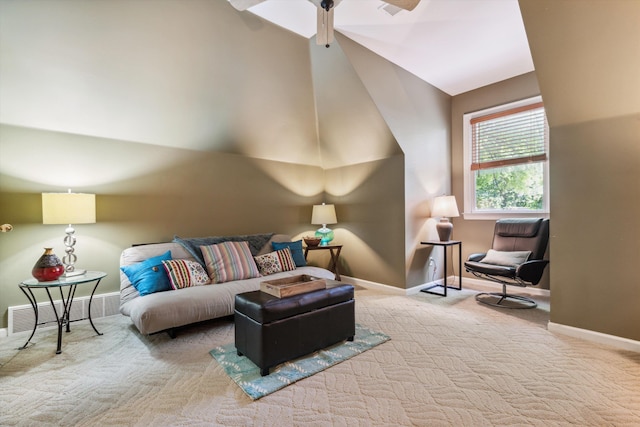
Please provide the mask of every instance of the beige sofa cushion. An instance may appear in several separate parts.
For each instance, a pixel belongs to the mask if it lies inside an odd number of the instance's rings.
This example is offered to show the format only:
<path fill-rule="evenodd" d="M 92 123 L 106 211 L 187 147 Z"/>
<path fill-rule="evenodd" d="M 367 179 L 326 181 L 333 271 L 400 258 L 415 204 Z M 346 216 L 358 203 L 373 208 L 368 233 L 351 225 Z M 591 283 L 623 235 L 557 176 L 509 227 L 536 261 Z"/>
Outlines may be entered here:
<path fill-rule="evenodd" d="M 120 309 L 121 313 L 129 317 L 141 333 L 149 334 L 189 324 L 231 315 L 234 313 L 235 294 L 259 290 L 260 284 L 267 276 L 270 280 L 304 274 L 328 279 L 332 279 L 336 276 L 327 270 L 317 267 L 305 266 L 292 271 L 284 272 L 262 277 L 186 288 L 147 295 L 133 299 L 121 305 Z"/>

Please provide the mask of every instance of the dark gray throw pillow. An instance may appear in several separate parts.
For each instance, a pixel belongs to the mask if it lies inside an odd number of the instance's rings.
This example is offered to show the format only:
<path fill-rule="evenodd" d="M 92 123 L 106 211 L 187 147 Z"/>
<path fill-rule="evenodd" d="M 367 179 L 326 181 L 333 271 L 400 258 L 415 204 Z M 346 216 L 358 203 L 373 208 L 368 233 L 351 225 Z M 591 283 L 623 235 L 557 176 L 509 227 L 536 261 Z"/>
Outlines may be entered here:
<path fill-rule="evenodd" d="M 208 246 L 228 241 L 240 242 L 245 240 L 248 244 L 253 257 L 256 256 L 258 253 L 271 238 L 276 233 L 267 233 L 265 234 L 242 235 L 230 236 L 214 236 L 208 237 L 182 238 L 178 236 L 174 236 L 173 242 L 178 243 L 184 247 L 204 268 L 206 268 L 206 264 L 199 246 Z"/>

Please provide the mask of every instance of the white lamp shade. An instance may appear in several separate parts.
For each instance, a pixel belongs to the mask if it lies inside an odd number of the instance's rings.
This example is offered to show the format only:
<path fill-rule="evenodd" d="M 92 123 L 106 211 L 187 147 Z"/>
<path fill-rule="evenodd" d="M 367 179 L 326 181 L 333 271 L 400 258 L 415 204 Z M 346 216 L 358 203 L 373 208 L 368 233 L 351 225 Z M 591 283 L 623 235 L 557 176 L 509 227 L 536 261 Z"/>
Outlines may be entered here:
<path fill-rule="evenodd" d="M 95 194 L 71 193 L 42 193 L 42 202 L 43 224 L 79 224 L 96 223 Z"/>
<path fill-rule="evenodd" d="M 434 202 L 431 217 L 458 217 L 459 213 L 456 202 L 455 196 L 439 196 L 434 199 Z"/>
<path fill-rule="evenodd" d="M 334 204 L 323 204 L 321 205 L 314 205 L 312 212 L 312 220 L 311 224 L 317 225 L 326 224 L 333 224 L 337 223 L 337 219 Z"/>

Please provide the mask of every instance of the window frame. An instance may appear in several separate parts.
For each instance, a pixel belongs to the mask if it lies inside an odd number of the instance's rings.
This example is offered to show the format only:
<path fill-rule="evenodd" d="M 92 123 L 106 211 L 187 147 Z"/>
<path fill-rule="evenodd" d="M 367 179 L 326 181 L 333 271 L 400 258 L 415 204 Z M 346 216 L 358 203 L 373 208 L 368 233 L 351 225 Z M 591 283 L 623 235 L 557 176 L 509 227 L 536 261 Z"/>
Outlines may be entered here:
<path fill-rule="evenodd" d="M 536 96 L 464 114 L 463 119 L 463 143 L 464 171 L 464 208 L 463 215 L 464 219 L 495 220 L 502 218 L 535 217 L 549 217 L 550 208 L 549 185 L 549 163 L 550 159 L 549 148 L 549 132 L 548 123 L 545 132 L 547 151 L 547 160 L 543 161 L 543 206 L 541 210 L 521 209 L 512 210 L 498 209 L 475 209 L 475 171 L 471 171 L 472 165 L 472 128 L 471 121 L 476 118 L 523 107 L 542 102 L 542 96 Z"/>

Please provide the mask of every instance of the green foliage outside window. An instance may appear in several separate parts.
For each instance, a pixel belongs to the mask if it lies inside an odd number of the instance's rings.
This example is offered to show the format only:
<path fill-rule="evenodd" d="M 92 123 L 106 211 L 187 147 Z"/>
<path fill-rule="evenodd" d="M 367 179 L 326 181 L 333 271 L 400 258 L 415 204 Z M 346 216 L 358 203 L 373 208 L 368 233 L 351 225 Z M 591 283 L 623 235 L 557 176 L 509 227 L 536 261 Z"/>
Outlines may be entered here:
<path fill-rule="evenodd" d="M 487 210 L 502 209 L 506 210 L 513 209 L 542 210 L 543 206 L 543 163 L 538 162 L 512 166 L 480 170 L 475 172 L 476 176 L 476 210 Z"/>

